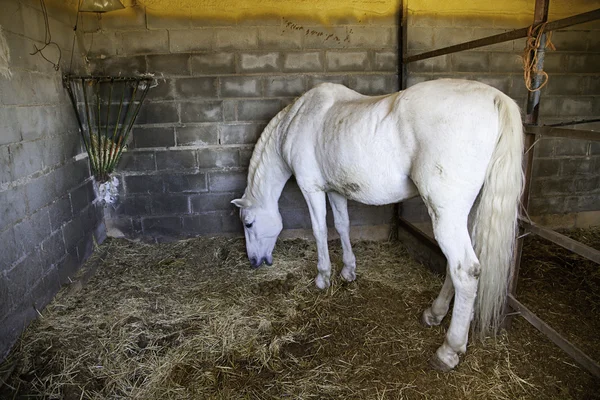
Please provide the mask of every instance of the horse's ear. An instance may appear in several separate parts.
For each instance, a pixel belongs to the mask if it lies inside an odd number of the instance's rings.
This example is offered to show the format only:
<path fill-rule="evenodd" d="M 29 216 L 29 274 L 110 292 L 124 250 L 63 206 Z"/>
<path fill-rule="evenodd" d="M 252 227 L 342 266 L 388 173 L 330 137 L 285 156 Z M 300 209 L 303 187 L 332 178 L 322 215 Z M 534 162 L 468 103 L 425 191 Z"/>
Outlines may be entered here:
<path fill-rule="evenodd" d="M 247 208 L 251 207 L 252 203 L 247 199 L 242 198 L 238 199 L 235 199 L 230 202 L 240 208 Z"/>

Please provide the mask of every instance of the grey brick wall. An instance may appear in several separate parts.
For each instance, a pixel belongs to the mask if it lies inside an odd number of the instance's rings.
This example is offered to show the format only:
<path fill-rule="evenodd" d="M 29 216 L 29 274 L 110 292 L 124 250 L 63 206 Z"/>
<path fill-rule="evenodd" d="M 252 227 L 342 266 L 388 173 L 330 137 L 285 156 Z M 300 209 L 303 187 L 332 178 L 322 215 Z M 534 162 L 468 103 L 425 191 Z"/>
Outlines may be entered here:
<path fill-rule="evenodd" d="M 101 17 L 97 31 L 85 34 L 91 72 L 121 75 L 150 73 L 157 77 L 158 86 L 153 88 L 134 129 L 129 149 L 119 167 L 118 177 L 123 184 L 118 204 L 106 210 L 107 224 L 112 235 L 158 240 L 209 234 L 240 234 L 242 227 L 231 200 L 241 195 L 246 184 L 247 169 L 254 144 L 268 121 L 295 98 L 317 84 L 328 81 L 343 83 L 365 94 L 391 93 L 398 90 L 396 54 L 396 27 L 394 18 L 355 25 L 340 22 L 327 27 L 283 18 L 271 18 L 242 21 L 237 23 L 194 20 L 179 20 L 147 15 L 144 23 L 115 25 L 111 16 Z M 310 228 L 309 215 L 296 185 L 292 182 L 286 187 L 280 203 L 286 229 Z M 388 224 L 391 216 L 391 207 L 376 208 L 353 204 L 350 211 L 352 221 L 355 226 Z M 137 7 L 137 14 L 144 15 L 144 7 Z"/>
<path fill-rule="evenodd" d="M 595 22 L 554 32 L 552 40 L 558 50 L 546 52 L 545 70 L 549 73 L 549 83 L 542 90 L 540 121 L 546 124 L 599 117 L 600 109 L 600 86 L 597 74 L 600 69 L 600 49 L 597 38 L 600 33 L 600 23 Z M 600 210 L 600 161 L 597 143 L 562 139 L 544 139 L 536 144 L 530 211 L 532 215 L 563 214 L 576 214 Z M 526 101 L 527 91 L 524 85 L 521 55 L 526 41 L 522 39 L 459 53 L 442 56 L 409 64 L 408 87 L 424 80 L 452 77 L 478 80 L 494 86 L 512 97 L 524 108 Z M 527 18 L 512 20 L 503 17 L 493 18 L 451 18 L 419 16 L 411 13 L 408 20 L 408 51 L 410 55 L 527 26 L 532 22 Z M 404 216 L 416 223 L 428 220 L 424 204 L 416 199 L 404 204 Z M 593 130 L 600 128 L 600 124 L 589 124 L 570 127 Z"/>
<path fill-rule="evenodd" d="M 62 57 L 59 72 L 38 55 L 30 56 L 34 44 L 40 47 L 44 37 L 44 19 L 38 2 L 4 0 L 0 14 L 0 26 L 10 50 L 10 77 L 0 76 L 0 360 L 4 357 L 20 333 L 45 305 L 91 253 L 94 234 L 100 241 L 104 236 L 103 209 L 94 204 L 94 193 L 87 163 L 81 148 L 77 124 L 67 95 L 62 86 L 62 75 L 71 57 L 72 25 L 69 17 L 74 11 L 50 8 L 49 21 L 53 39 L 61 47 Z M 45 54 L 54 61 L 57 53 L 49 50 Z"/>

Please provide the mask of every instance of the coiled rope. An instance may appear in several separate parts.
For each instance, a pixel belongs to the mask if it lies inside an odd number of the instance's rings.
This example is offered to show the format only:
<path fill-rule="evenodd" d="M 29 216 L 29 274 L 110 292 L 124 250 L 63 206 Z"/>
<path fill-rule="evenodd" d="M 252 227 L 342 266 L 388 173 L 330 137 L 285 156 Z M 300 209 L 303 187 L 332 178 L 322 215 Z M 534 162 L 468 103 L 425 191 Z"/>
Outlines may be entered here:
<path fill-rule="evenodd" d="M 548 82 L 548 74 L 544 71 L 537 68 L 538 58 L 538 52 L 541 40 L 547 23 L 543 23 L 536 26 L 532 25 L 529 28 L 526 44 L 523 55 L 524 79 L 526 88 L 531 92 L 538 91 L 544 87 Z M 551 40 L 552 31 L 549 31 L 546 37 L 546 42 L 544 47 L 553 50 L 557 50 Z M 536 88 L 532 88 L 532 76 L 542 75 L 542 83 Z"/>

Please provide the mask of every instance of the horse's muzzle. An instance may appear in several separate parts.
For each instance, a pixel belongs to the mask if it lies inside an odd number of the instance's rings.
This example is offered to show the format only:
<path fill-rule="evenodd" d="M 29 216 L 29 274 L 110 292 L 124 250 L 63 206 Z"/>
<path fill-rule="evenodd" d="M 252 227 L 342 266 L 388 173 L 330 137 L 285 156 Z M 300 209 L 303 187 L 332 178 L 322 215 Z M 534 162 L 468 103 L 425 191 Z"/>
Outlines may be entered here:
<path fill-rule="evenodd" d="M 259 259 L 260 258 L 254 257 L 250 258 L 249 260 L 251 264 L 252 268 L 258 268 L 264 263 L 269 266 L 272 266 L 273 262 L 273 260 L 271 256 L 267 256 L 269 257 L 263 257 Z"/>

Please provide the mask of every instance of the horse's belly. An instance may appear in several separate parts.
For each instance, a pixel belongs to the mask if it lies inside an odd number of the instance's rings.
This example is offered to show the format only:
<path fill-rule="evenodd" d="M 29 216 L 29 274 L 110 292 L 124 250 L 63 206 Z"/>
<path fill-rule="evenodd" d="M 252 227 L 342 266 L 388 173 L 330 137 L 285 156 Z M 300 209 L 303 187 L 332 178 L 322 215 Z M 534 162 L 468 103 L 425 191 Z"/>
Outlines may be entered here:
<path fill-rule="evenodd" d="M 416 196 L 418 193 L 417 188 L 409 177 L 405 175 L 396 173 L 382 173 L 378 174 L 376 170 L 374 174 L 346 173 L 336 177 L 330 177 L 328 184 L 328 189 L 339 193 L 351 200 L 366 204 L 375 205 L 383 205 L 398 202 Z"/>

